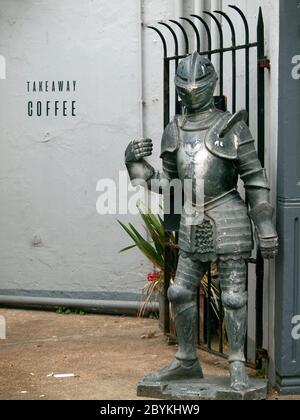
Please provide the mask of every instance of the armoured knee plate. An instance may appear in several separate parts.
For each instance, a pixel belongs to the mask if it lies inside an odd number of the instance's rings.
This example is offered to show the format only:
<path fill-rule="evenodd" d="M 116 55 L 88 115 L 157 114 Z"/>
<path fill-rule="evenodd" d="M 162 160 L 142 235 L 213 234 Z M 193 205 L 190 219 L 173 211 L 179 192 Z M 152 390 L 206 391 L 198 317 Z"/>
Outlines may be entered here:
<path fill-rule="evenodd" d="M 194 301 L 195 295 L 195 293 L 182 286 L 180 286 L 175 284 L 169 288 L 168 295 L 169 299 L 171 303 L 179 304 L 183 304 L 188 303 Z"/>
<path fill-rule="evenodd" d="M 222 293 L 222 298 L 223 304 L 226 309 L 235 309 L 235 310 L 243 308 L 247 303 L 248 299 L 248 294 L 247 292 L 243 292 L 240 290 L 229 290 Z"/>
<path fill-rule="evenodd" d="M 174 284 L 169 288 L 168 295 L 169 300 L 172 305 L 173 313 L 175 318 L 181 313 L 187 310 L 195 305 L 195 298 L 196 294 L 185 287 L 178 285 Z"/>
<path fill-rule="evenodd" d="M 222 292 L 222 301 L 225 309 L 237 310 L 242 308 L 246 306 L 248 298 L 248 295 L 246 291 L 246 265 L 244 260 L 232 260 L 228 261 L 223 261 L 219 263 L 220 276 L 219 276 Z"/>
<path fill-rule="evenodd" d="M 246 264 L 244 260 L 236 260 L 232 259 L 227 261 L 220 261 L 219 266 L 220 275 L 219 276 L 222 293 L 222 301 L 224 306 L 226 323 L 230 350 L 229 361 L 230 363 L 237 362 L 245 362 L 244 349 L 247 326 L 247 303 L 246 280 Z"/>

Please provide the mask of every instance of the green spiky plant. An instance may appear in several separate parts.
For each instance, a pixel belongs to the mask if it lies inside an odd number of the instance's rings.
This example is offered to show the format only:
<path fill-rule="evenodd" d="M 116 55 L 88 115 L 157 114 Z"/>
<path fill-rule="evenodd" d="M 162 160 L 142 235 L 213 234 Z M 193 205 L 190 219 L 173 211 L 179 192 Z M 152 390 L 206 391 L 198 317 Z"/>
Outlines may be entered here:
<path fill-rule="evenodd" d="M 175 279 L 177 265 L 178 247 L 174 233 L 170 232 L 165 233 L 163 219 L 158 215 L 154 215 L 151 211 L 140 204 L 138 208 L 143 221 L 146 232 L 149 239 L 145 239 L 141 233 L 130 223 L 127 225 L 118 220 L 118 222 L 130 237 L 133 242 L 133 244 L 121 250 L 120 253 L 126 252 L 135 248 L 139 249 L 155 268 L 156 272 L 156 280 L 146 285 L 145 288 L 147 298 L 139 314 L 143 315 L 146 304 L 150 302 L 154 292 L 163 289 L 165 263 L 164 256 L 164 249 L 166 245 L 170 248 L 169 267 L 171 275 L 171 282 Z M 211 289 L 211 307 L 218 318 L 219 312 L 220 292 L 214 280 Z M 201 281 L 201 285 L 206 296 L 208 296 L 208 278 L 206 274 Z M 212 275 L 213 281 L 217 276 L 217 269 L 215 263 L 212 266 Z"/>

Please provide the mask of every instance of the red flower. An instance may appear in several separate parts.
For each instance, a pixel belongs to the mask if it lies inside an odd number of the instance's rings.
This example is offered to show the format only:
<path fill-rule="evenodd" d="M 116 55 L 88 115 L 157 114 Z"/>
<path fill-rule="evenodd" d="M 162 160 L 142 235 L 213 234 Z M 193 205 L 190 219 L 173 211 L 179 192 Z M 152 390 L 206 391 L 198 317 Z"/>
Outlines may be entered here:
<path fill-rule="evenodd" d="M 152 273 L 149 273 L 148 276 L 148 281 L 150 282 L 154 282 L 158 281 L 158 273 L 156 272 Z"/>

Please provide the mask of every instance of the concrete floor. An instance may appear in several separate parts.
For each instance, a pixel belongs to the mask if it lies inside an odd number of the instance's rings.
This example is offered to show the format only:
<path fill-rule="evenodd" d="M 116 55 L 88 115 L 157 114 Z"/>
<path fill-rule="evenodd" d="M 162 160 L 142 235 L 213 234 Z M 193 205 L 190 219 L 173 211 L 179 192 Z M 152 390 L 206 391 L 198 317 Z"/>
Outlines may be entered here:
<path fill-rule="evenodd" d="M 159 330 L 157 320 L 93 315 L 63 315 L 47 312 L 0 309 L 0 315 L 4 316 L 7 323 L 7 339 L 0 342 L 0 400 L 80 400 L 84 399 L 93 400 L 136 400 L 136 385 L 139 379 L 169 362 L 176 352 L 176 347 L 169 347 Z M 212 375 L 227 375 L 227 362 L 200 351 L 200 355 L 205 373 Z M 75 378 L 57 379 L 48 375 L 52 373 L 67 374 L 76 374 Z M 274 393 L 270 399 L 283 399 Z"/>

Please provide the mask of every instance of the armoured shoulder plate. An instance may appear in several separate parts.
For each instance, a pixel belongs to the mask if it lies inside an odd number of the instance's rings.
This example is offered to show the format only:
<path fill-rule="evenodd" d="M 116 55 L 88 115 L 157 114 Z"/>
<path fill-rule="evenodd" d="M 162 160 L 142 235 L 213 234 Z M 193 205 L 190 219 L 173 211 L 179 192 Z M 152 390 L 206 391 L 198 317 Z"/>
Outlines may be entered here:
<path fill-rule="evenodd" d="M 161 153 L 160 157 L 163 158 L 166 153 L 173 153 L 178 149 L 179 145 L 179 141 L 178 122 L 178 116 L 175 116 L 172 122 L 169 123 L 165 130 L 163 134 L 161 146 Z"/>
<path fill-rule="evenodd" d="M 208 132 L 206 136 L 205 143 L 208 150 L 215 155 L 222 158 L 230 160 L 236 160 L 238 156 L 238 149 L 241 143 L 251 138 L 251 134 L 246 124 L 247 114 L 245 111 L 241 111 L 233 116 L 229 112 L 225 112 L 213 127 Z"/>
<path fill-rule="evenodd" d="M 240 121 L 236 126 L 234 132 L 238 139 L 239 145 L 239 146 L 250 143 L 254 143 L 254 139 L 250 130 L 248 126 L 245 121 Z"/>

